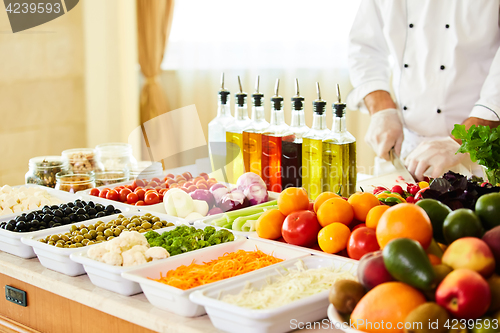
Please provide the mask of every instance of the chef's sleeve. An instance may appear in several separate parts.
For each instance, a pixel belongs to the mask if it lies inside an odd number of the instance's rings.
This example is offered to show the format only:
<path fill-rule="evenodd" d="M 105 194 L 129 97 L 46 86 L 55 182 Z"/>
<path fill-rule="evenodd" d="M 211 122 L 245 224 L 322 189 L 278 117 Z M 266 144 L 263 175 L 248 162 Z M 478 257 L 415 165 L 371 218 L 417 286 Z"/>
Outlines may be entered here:
<path fill-rule="evenodd" d="M 491 121 L 499 121 L 500 119 L 500 49 L 498 49 L 493 60 L 488 74 L 480 92 L 480 98 L 475 104 L 469 116 L 470 117 L 475 117 Z"/>
<path fill-rule="evenodd" d="M 352 110 L 359 109 L 364 112 L 368 112 L 363 100 L 365 96 L 372 92 L 379 90 L 384 90 L 390 93 L 390 79 L 391 71 L 389 61 L 389 52 L 383 31 L 383 21 L 378 1 L 374 0 L 362 0 L 349 35 L 348 58 L 350 76 L 351 82 L 354 88 L 347 97 L 347 107 Z"/>

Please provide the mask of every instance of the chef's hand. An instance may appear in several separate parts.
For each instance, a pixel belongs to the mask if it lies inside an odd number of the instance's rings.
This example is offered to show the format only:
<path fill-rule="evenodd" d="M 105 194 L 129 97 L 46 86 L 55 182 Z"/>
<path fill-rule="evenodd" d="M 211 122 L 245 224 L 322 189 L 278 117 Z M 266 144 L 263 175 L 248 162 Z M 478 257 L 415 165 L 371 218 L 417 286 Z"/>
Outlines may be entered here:
<path fill-rule="evenodd" d="M 403 131 L 403 126 L 396 109 L 392 108 L 376 112 L 372 115 L 369 127 L 365 136 L 365 140 L 372 148 L 377 155 L 378 156 L 386 160 L 390 160 L 389 153 L 390 150 L 393 146 L 397 155 L 400 155 L 401 147 L 404 138 Z"/>
<path fill-rule="evenodd" d="M 440 177 L 443 173 L 447 171 L 452 167 L 460 163 L 466 154 L 456 153 L 460 146 L 457 142 L 450 137 L 446 137 L 446 138 L 429 141 L 425 141 L 419 144 L 415 150 L 409 154 L 405 161 L 405 164 L 409 172 L 419 181 L 423 180 L 424 174 L 428 169 L 432 169 L 431 177 L 434 178 Z"/>

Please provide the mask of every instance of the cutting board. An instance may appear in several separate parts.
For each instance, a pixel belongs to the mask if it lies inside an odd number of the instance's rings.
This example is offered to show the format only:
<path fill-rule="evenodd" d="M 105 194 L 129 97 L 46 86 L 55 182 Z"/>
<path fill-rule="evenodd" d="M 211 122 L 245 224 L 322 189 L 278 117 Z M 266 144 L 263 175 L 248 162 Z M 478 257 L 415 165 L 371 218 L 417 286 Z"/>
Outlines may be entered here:
<path fill-rule="evenodd" d="M 372 192 L 376 186 L 382 186 L 386 187 L 390 189 L 395 185 L 401 185 L 406 190 L 406 183 L 402 180 L 397 179 L 400 175 L 396 172 L 392 172 L 387 174 L 364 179 L 357 182 L 357 189 L 361 191 L 361 187 L 365 192 Z"/>

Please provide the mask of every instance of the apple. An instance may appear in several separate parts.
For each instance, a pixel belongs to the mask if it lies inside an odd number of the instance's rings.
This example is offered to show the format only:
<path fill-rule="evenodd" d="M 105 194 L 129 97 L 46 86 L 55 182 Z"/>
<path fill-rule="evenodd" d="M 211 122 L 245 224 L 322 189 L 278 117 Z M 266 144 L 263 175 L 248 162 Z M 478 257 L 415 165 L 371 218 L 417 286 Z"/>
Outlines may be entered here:
<path fill-rule="evenodd" d="M 360 259 L 357 272 L 359 282 L 368 290 L 373 288 L 378 285 L 386 282 L 395 281 L 394 279 L 387 270 L 384 263 L 381 251 L 378 251 L 366 254 Z"/>
<path fill-rule="evenodd" d="M 461 319 L 474 319 L 479 318 L 485 314 L 491 302 L 491 293 L 487 281 L 478 273 L 469 269 L 456 269 L 447 275 L 437 288 L 435 297 L 437 303 L 449 311 L 455 317 Z"/>
<path fill-rule="evenodd" d="M 498 226 L 488 231 L 483 235 L 482 239 L 489 247 L 492 252 L 496 262 L 497 263 L 496 268 L 497 273 L 500 274 L 500 226 Z"/>
<path fill-rule="evenodd" d="M 442 259 L 442 263 L 451 267 L 454 269 L 465 268 L 470 269 L 477 272 L 486 278 L 492 275 L 495 269 L 495 259 L 491 251 L 486 242 L 478 238 L 472 237 L 465 237 L 456 240 L 451 244 L 449 246 L 444 253 Z"/>

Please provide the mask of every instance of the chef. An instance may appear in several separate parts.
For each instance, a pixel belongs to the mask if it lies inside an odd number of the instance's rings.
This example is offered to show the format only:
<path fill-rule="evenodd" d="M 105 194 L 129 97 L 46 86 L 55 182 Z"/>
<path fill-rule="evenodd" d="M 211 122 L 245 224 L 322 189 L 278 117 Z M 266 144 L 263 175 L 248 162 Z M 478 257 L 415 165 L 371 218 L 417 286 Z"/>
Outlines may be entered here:
<path fill-rule="evenodd" d="M 349 37 L 349 62 L 351 82 L 354 88 L 347 98 L 347 107 L 371 113 L 371 121 L 364 140 L 373 148 L 379 159 L 389 160 L 389 151 L 394 146 L 396 154 L 404 158 L 408 170 L 420 180 L 426 175 L 437 178 L 450 169 L 460 170 L 460 166 L 470 170 L 472 164 L 467 154 L 455 154 L 460 145 L 450 134 L 455 124 L 496 126 L 500 125 L 500 0 L 362 0 Z"/>

